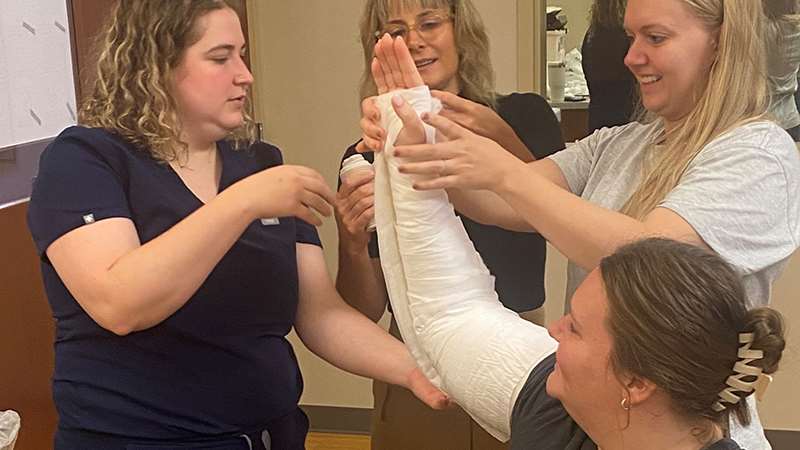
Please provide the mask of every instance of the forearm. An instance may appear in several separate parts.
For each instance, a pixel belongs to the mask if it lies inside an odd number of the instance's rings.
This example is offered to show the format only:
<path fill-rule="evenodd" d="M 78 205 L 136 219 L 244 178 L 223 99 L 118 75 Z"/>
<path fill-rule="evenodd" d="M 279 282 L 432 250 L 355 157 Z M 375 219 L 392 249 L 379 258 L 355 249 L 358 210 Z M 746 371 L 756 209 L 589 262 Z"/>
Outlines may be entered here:
<path fill-rule="evenodd" d="M 336 282 L 336 289 L 346 302 L 374 322 L 380 320 L 386 308 L 387 296 L 385 285 L 376 272 L 375 266 L 367 248 L 357 250 L 349 248 L 341 242 L 344 237 L 340 236 L 338 267 Z"/>
<path fill-rule="evenodd" d="M 337 298 L 335 304 L 313 308 L 299 308 L 296 324 L 297 333 L 308 348 L 313 352 L 338 368 L 355 374 L 389 383 L 407 387 L 409 373 L 417 367 L 406 347 L 380 327 Z"/>
<path fill-rule="evenodd" d="M 535 232 L 531 225 L 498 195 L 493 192 L 484 190 L 447 189 L 449 199 L 457 211 L 475 221 L 484 224 L 498 226 L 512 231 Z"/>
<path fill-rule="evenodd" d="M 651 230 L 642 222 L 621 213 L 597 206 L 571 193 L 532 171 L 528 167 L 507 176 L 498 190 L 498 195 L 508 203 L 519 215 L 565 255 L 572 262 L 588 270 L 597 266 L 602 258 L 612 253 L 621 245 L 646 236 L 661 234 L 655 230 Z"/>
<path fill-rule="evenodd" d="M 231 189 L 221 192 L 213 201 L 199 209 L 161 235 L 121 257 L 107 270 L 108 292 L 113 292 L 115 296 L 113 304 L 115 315 L 125 321 L 122 330 L 137 331 L 156 325 L 180 308 L 196 291 L 216 265 L 253 219 Z"/>

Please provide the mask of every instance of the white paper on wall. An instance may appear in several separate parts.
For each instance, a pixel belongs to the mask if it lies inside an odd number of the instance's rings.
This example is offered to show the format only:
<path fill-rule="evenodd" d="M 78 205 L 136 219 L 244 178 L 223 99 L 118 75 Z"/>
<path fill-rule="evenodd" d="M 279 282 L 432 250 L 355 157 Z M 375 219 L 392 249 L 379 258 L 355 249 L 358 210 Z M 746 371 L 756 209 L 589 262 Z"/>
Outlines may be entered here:
<path fill-rule="evenodd" d="M 0 1 L 0 148 L 34 141 L 55 136 L 64 128 L 76 123 L 76 106 L 70 42 L 70 34 L 65 0 L 27 0 L 23 1 Z"/>

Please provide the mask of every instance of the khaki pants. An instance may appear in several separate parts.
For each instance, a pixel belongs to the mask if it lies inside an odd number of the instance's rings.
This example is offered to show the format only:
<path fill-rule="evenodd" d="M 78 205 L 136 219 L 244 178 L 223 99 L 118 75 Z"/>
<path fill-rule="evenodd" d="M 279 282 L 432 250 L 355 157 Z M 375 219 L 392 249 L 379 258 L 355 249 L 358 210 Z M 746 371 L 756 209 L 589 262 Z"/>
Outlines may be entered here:
<path fill-rule="evenodd" d="M 372 450 L 508 450 L 508 443 L 501 443 L 486 432 L 460 408 L 456 406 L 446 411 L 432 410 L 421 402 L 409 391 L 401 387 L 373 381 L 374 407 L 372 421 Z M 527 320 L 540 324 L 544 322 L 544 307 L 520 315 Z M 400 335 L 396 324 L 393 318 L 389 332 L 399 339 Z"/>

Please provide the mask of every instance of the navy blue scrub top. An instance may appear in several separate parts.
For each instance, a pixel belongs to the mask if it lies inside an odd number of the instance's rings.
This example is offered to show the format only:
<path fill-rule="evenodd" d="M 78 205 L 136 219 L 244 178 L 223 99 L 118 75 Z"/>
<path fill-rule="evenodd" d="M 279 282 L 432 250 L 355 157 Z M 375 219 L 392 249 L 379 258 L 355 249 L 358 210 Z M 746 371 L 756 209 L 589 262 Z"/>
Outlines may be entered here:
<path fill-rule="evenodd" d="M 302 380 L 293 351 L 285 336 L 294 324 L 298 298 L 296 242 L 321 245 L 315 227 L 295 218 L 279 218 L 279 224 L 257 220 L 249 226 L 186 304 L 163 322 L 151 328 L 120 337 L 100 327 L 87 315 L 64 285 L 45 255 L 48 246 L 62 235 L 86 223 L 117 216 L 131 219 L 143 244 L 160 235 L 203 205 L 168 165 L 159 162 L 116 135 L 100 129 L 73 127 L 64 130 L 42 155 L 29 209 L 29 226 L 41 256 L 45 289 L 56 321 L 55 364 L 53 395 L 60 418 L 59 433 L 87 431 L 121 437 L 171 440 L 231 434 L 257 429 L 267 422 L 295 411 L 302 389 Z M 260 143 L 238 152 L 222 141 L 218 145 L 223 165 L 220 190 L 261 169 L 282 164 L 281 152 L 274 146 Z"/>

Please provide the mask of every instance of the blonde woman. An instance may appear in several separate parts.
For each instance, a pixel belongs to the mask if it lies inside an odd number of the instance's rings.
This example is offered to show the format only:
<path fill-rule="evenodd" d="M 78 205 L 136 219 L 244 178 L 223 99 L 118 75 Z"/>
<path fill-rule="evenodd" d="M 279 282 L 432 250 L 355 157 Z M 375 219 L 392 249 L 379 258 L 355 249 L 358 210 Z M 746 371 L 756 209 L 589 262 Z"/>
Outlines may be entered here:
<path fill-rule="evenodd" d="M 764 118 L 768 104 L 764 71 L 761 4 L 747 0 L 628 0 L 624 24 L 632 44 L 624 61 L 637 79 L 643 104 L 650 114 L 649 121 L 599 131 L 547 159 L 526 164 L 508 156 L 500 146 L 436 114 L 423 119 L 439 130 L 446 142 L 395 147 L 394 156 L 405 159 L 400 171 L 429 178 L 414 185 L 421 190 L 446 188 L 455 207 L 476 220 L 509 228 L 538 232 L 570 259 L 568 297 L 599 261 L 625 243 L 646 236 L 666 236 L 708 248 L 732 265 L 742 279 L 750 308 L 769 303 L 770 287 L 800 243 L 800 158 L 793 143 L 783 130 Z M 731 433 L 745 449 L 769 449 L 757 419 L 747 429 L 733 423 Z M 414 85 L 413 68 L 402 67 L 399 77 L 380 76 L 379 93 Z M 394 45 L 395 53 L 403 54 L 403 46 Z M 393 71 L 382 66 L 384 75 Z"/>
<path fill-rule="evenodd" d="M 303 449 L 309 421 L 297 405 L 303 382 L 292 348 L 285 336 L 294 327 L 309 349 L 341 368 L 413 388 L 429 405 L 442 407 L 446 399 L 421 376 L 405 346 L 341 301 L 327 273 L 316 229 L 322 215 L 330 215 L 333 195 L 319 174 L 310 169 L 282 164 L 280 150 L 263 142 L 237 151 L 226 138 L 245 125 L 245 101 L 253 78 L 243 60 L 245 42 L 237 14 L 222 0 L 141 0 L 118 2 L 102 37 L 97 81 L 80 117 L 81 126 L 66 128 L 43 153 L 30 204 L 29 225 L 41 255 L 43 277 L 56 328 L 53 394 L 59 417 L 55 449 Z"/>

